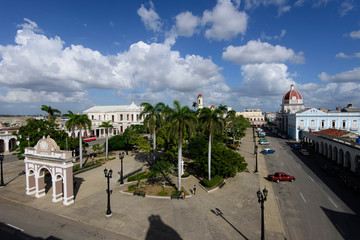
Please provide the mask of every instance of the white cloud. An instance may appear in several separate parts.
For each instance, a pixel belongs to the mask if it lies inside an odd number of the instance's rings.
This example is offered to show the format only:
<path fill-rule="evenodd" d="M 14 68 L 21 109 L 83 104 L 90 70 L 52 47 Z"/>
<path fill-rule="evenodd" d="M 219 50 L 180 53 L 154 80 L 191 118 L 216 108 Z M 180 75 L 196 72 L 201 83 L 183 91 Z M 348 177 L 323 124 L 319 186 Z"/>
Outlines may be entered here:
<path fill-rule="evenodd" d="M 251 40 L 245 45 L 237 47 L 232 46 L 228 46 L 222 56 L 224 60 L 229 60 L 235 63 L 240 64 L 265 63 L 269 63 L 282 62 L 289 61 L 295 63 L 303 63 L 304 61 L 303 53 L 301 51 L 297 54 L 291 49 L 278 45 L 274 46 L 266 42 Z"/>
<path fill-rule="evenodd" d="M 181 13 L 176 16 L 176 24 L 177 32 L 179 36 L 184 36 L 188 37 L 192 36 L 195 32 L 200 23 L 200 18 L 196 16 L 194 16 L 191 12 L 187 11 L 182 13 Z"/>
<path fill-rule="evenodd" d="M 255 91 L 257 96 L 257 97 L 262 96 L 277 95 L 286 92 L 290 85 L 295 83 L 289 76 L 289 74 L 287 71 L 288 67 L 284 64 L 272 63 L 262 63 L 260 64 L 250 64 L 241 66 L 243 81 L 240 87 L 241 91 L 247 96 L 253 96 Z"/>
<path fill-rule="evenodd" d="M 162 22 L 159 16 L 155 11 L 153 3 L 150 0 L 150 8 L 148 11 L 142 3 L 141 7 L 140 7 L 137 12 L 143 22 L 148 30 L 154 30 L 152 31 L 157 32 L 161 31 Z"/>
<path fill-rule="evenodd" d="M 335 57 L 340 58 L 351 59 L 356 58 L 360 58 L 360 52 L 357 52 L 352 55 L 346 55 L 345 53 L 341 52 L 335 55 L 337 56 Z"/>
<path fill-rule="evenodd" d="M 264 33 L 266 32 L 262 32 L 261 34 L 261 38 L 267 40 L 273 40 L 271 39 L 277 40 L 283 38 L 286 34 L 286 30 L 284 29 L 282 29 L 280 35 L 268 36 Z"/>
<path fill-rule="evenodd" d="M 64 43 L 59 37 L 49 38 L 33 31 L 31 27 L 18 30 L 15 39 L 16 44 L 4 46 L 0 45 L 0 84 L 10 89 L 22 89 L 24 96 L 33 95 L 44 96 L 40 98 L 32 98 L 28 97 L 23 101 L 35 101 L 53 95 L 55 99 L 64 99 L 61 101 L 77 101 L 78 98 L 71 98 L 66 93 L 78 94 L 92 88 L 121 90 L 138 89 L 146 89 L 153 92 L 163 91 L 167 89 L 180 92 L 184 92 L 225 81 L 220 73 L 221 69 L 210 59 L 206 59 L 197 55 L 188 55 L 181 57 L 179 52 L 171 50 L 170 45 L 156 43 L 148 44 L 140 41 L 131 45 L 128 51 L 114 55 L 103 55 L 99 52 L 79 45 L 74 45 L 64 48 Z M 19 101 L 11 95 L 13 101 Z M 13 91 L 8 90 L 8 95 Z"/>
<path fill-rule="evenodd" d="M 346 82 L 360 82 L 360 67 L 357 67 L 352 70 L 336 74 L 336 75 L 331 76 L 324 72 L 318 75 L 321 81 L 328 82 L 337 82 L 341 83 Z"/>
<path fill-rule="evenodd" d="M 347 15 L 347 13 L 353 9 L 354 9 L 354 5 L 353 5 L 352 1 L 345 1 L 341 3 L 339 11 L 340 15 L 343 16 Z"/>
<path fill-rule="evenodd" d="M 353 31 L 349 34 L 351 38 L 356 39 L 360 39 L 360 30 L 356 31 Z"/>
<path fill-rule="evenodd" d="M 287 3 L 288 0 L 245 0 L 245 9 L 257 8 L 258 7 L 261 5 L 266 6 L 273 5 L 278 6 L 282 6 Z"/>
<path fill-rule="evenodd" d="M 291 6 L 289 5 L 285 5 L 287 6 L 280 6 L 278 9 L 278 17 L 282 15 L 283 13 L 288 12 L 291 10 Z"/>
<path fill-rule="evenodd" d="M 247 24 L 248 16 L 245 12 L 238 11 L 237 9 L 230 0 L 218 0 L 217 4 L 212 11 L 208 10 L 204 11 L 202 19 L 202 24 L 205 26 L 210 25 L 210 28 L 205 31 L 205 36 L 209 39 L 213 39 L 218 41 L 223 40 L 228 40 L 233 38 L 241 34 L 245 34 L 247 28 Z"/>

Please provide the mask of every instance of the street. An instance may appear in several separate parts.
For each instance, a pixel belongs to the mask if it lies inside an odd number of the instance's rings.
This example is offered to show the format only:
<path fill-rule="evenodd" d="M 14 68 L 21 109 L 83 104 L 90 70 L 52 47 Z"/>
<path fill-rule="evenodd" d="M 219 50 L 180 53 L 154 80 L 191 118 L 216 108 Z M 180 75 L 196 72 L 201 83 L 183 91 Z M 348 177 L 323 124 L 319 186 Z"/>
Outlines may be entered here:
<path fill-rule="evenodd" d="M 267 138 L 271 144 L 263 148 L 273 148 L 277 152 L 265 156 L 265 160 L 270 174 L 281 170 L 282 171 L 296 177 L 296 181 L 290 182 L 273 183 L 276 196 L 277 196 L 281 210 L 283 220 L 286 225 L 287 233 L 289 239 L 358 239 L 357 227 L 359 226 L 360 220 L 357 216 L 358 210 L 355 206 L 359 199 L 359 195 L 353 196 L 351 192 L 345 191 L 337 184 L 335 180 L 325 175 L 320 169 L 319 160 L 322 156 L 312 153 L 308 156 L 301 155 L 298 150 L 291 150 L 291 140 L 280 138 L 268 132 Z"/>

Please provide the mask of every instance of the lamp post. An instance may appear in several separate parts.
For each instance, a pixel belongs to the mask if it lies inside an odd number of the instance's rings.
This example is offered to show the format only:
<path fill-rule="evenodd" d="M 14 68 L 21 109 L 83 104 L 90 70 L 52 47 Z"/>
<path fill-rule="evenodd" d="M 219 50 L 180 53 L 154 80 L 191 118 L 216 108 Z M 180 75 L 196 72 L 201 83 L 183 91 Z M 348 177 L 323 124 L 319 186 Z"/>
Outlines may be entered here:
<path fill-rule="evenodd" d="M 124 184 L 123 177 L 123 164 L 124 154 L 125 156 L 124 152 L 120 152 L 122 153 L 119 153 L 119 157 L 121 160 L 121 164 L 120 179 L 120 185 L 123 185 Z"/>
<path fill-rule="evenodd" d="M 265 238 L 264 221 L 264 203 L 267 199 L 268 190 L 265 187 L 263 190 L 263 194 L 260 190 L 260 188 L 257 192 L 258 202 L 261 203 L 261 240 L 264 240 Z"/>
<path fill-rule="evenodd" d="M 0 185 L 1 187 L 5 186 L 3 179 L 3 163 L 4 157 L 3 153 L 0 153 L 0 157 L 1 167 L 1 181 Z"/>
<path fill-rule="evenodd" d="M 112 176 L 112 171 L 110 168 L 109 172 L 106 168 L 104 170 L 105 178 L 107 178 L 107 187 L 108 187 L 106 192 L 107 192 L 108 197 L 107 206 L 106 217 L 108 217 L 112 216 L 112 213 L 110 207 L 110 195 L 112 192 L 112 190 L 110 190 L 110 179 Z"/>
<path fill-rule="evenodd" d="M 255 142 L 255 151 L 254 149 L 256 157 L 255 174 L 256 173 L 258 172 L 258 152 L 257 154 L 258 147 Z"/>

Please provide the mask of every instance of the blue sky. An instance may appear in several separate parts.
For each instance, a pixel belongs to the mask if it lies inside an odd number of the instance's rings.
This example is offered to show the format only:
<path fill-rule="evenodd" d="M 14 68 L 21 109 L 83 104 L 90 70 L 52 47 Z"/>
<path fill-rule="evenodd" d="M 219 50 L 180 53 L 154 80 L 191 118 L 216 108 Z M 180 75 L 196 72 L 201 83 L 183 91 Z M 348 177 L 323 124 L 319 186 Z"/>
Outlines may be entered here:
<path fill-rule="evenodd" d="M 39 114 L 41 105 L 49 105 L 64 112 L 68 110 L 79 112 L 95 105 L 126 105 L 133 101 L 137 104 L 146 101 L 154 104 L 160 101 L 170 105 L 177 99 L 183 104 L 192 105 L 199 93 L 203 93 L 205 105 L 227 105 L 238 111 L 248 108 L 259 108 L 265 111 L 279 111 L 282 97 L 292 85 L 303 94 L 305 106 L 334 109 L 338 106 L 344 107 L 349 103 L 360 106 L 359 92 L 360 88 L 360 23 L 359 2 L 354 0 L 232 0 L 168 1 L 164 0 L 142 1 L 49 1 L 3 0 L 0 4 L 0 114 Z"/>

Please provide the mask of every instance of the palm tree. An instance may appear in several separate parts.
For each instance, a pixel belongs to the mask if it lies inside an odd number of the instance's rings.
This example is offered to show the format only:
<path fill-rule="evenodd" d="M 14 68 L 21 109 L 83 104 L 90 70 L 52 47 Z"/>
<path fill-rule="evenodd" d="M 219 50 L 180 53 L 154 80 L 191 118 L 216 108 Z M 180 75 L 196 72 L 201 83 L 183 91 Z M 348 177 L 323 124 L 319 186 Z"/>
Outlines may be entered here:
<path fill-rule="evenodd" d="M 187 106 L 181 107 L 180 103 L 176 100 L 173 103 L 174 109 L 167 109 L 166 113 L 167 115 L 167 119 L 172 126 L 169 130 L 168 137 L 178 138 L 178 190 L 181 191 L 181 169 L 182 149 L 182 140 L 185 133 L 187 132 L 189 137 L 194 133 L 195 129 L 196 117 L 193 111 Z"/>
<path fill-rule="evenodd" d="M 82 137 L 81 130 L 84 129 L 85 131 L 85 135 L 87 135 L 87 128 L 90 132 L 91 126 L 91 121 L 86 114 L 78 114 L 76 115 L 74 114 L 70 111 L 67 112 L 70 114 L 66 114 L 71 118 L 66 122 L 66 127 L 70 130 L 74 131 L 76 129 L 75 128 L 79 130 L 79 144 L 80 164 L 80 168 L 82 168 Z"/>
<path fill-rule="evenodd" d="M 65 126 L 70 132 L 71 130 L 71 136 L 74 137 L 75 137 L 75 131 L 76 125 L 74 124 L 73 123 L 74 120 L 76 115 L 71 111 L 69 109 L 67 114 L 63 114 L 63 116 L 70 118 L 66 121 Z"/>
<path fill-rule="evenodd" d="M 211 110 L 208 108 L 204 108 L 200 110 L 199 118 L 199 122 L 203 129 L 209 131 L 209 136 L 208 157 L 208 180 L 211 180 L 211 144 L 214 131 L 219 130 L 221 131 L 223 124 L 222 112 L 217 108 L 213 109 L 215 110 Z"/>
<path fill-rule="evenodd" d="M 196 108 L 198 105 L 196 101 L 192 103 L 192 107 L 193 107 L 195 111 L 196 109 Z"/>
<path fill-rule="evenodd" d="M 156 143 L 156 128 L 161 126 L 163 118 L 162 118 L 161 114 L 165 107 L 164 103 L 160 102 L 153 106 L 150 103 L 144 102 L 139 105 L 144 108 L 140 114 L 140 118 L 141 118 L 145 115 L 144 123 L 145 128 L 151 132 L 153 136 L 153 147 L 154 157 L 155 159 Z"/>
<path fill-rule="evenodd" d="M 41 110 L 47 112 L 48 114 L 49 121 L 50 120 L 54 120 L 55 117 L 60 115 L 61 113 L 62 112 L 57 109 L 55 109 L 50 106 L 42 105 L 41 108 Z"/>
<path fill-rule="evenodd" d="M 113 125 L 110 124 L 110 121 L 106 122 L 104 122 L 98 127 L 102 127 L 105 128 L 106 136 L 106 160 L 108 160 L 108 131 L 110 127 L 110 129 L 114 128 Z"/>

